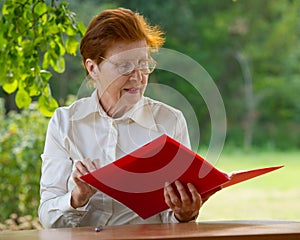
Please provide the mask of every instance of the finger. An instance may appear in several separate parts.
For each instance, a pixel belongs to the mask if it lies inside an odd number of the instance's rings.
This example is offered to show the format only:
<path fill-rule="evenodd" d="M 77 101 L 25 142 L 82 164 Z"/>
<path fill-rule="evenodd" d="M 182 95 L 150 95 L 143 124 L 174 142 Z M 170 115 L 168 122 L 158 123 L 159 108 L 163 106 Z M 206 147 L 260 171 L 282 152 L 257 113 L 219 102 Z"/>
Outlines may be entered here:
<path fill-rule="evenodd" d="M 84 181 L 80 178 L 83 174 L 76 169 L 78 168 L 76 168 L 72 175 L 74 181 L 76 185 L 81 185 L 83 182 Z"/>
<path fill-rule="evenodd" d="M 81 178 L 82 174 L 76 169 L 73 173 L 72 176 L 75 183 L 78 187 L 80 190 L 81 192 L 84 188 L 86 192 L 87 190 L 85 189 L 89 189 L 89 191 L 94 192 L 96 192 L 97 189 L 96 189 L 92 186 L 87 183 L 83 180 Z"/>
<path fill-rule="evenodd" d="M 86 167 L 81 161 L 77 161 L 75 164 L 76 170 L 82 175 L 84 175 L 90 172 L 88 170 Z"/>
<path fill-rule="evenodd" d="M 191 200 L 189 196 L 186 191 L 186 190 L 183 185 L 180 181 L 176 180 L 175 183 L 177 190 L 178 191 L 180 195 L 181 201 L 184 204 L 182 205 L 187 205 L 191 204 Z"/>
<path fill-rule="evenodd" d="M 165 201 L 168 207 L 170 207 L 172 209 L 174 206 L 171 201 L 170 197 L 167 190 L 166 191 L 166 186 L 170 185 L 168 184 L 170 183 L 165 183 L 164 194 Z"/>
<path fill-rule="evenodd" d="M 72 177 L 75 179 L 79 179 L 82 174 L 81 174 L 76 168 L 72 174 Z"/>
<path fill-rule="evenodd" d="M 190 183 L 187 184 L 189 190 L 191 194 L 193 203 L 194 203 L 198 206 L 201 206 L 202 205 L 202 201 L 201 196 L 194 185 Z"/>
<path fill-rule="evenodd" d="M 80 161 L 85 165 L 85 166 L 88 171 L 88 172 L 92 172 L 92 171 L 96 170 L 96 167 L 93 161 L 92 161 L 88 158 L 86 158 Z"/>
<path fill-rule="evenodd" d="M 91 162 L 93 162 L 96 169 L 100 168 L 101 166 L 101 160 L 97 158 L 98 159 L 95 159 Z"/>
<path fill-rule="evenodd" d="M 178 197 L 171 184 L 170 183 L 166 183 L 165 185 L 165 189 L 170 199 L 172 205 L 179 207 L 180 207 L 182 203 L 181 202 L 180 198 Z"/>

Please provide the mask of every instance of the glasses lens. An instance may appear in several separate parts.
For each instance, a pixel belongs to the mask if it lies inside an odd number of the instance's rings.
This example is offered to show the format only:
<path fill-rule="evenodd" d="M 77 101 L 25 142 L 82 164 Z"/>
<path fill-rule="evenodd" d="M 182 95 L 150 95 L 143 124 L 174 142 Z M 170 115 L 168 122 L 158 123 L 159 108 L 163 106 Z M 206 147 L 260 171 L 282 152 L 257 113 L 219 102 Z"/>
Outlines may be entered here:
<path fill-rule="evenodd" d="M 118 72 L 123 75 L 125 75 L 129 74 L 134 70 L 135 66 L 133 63 L 128 61 L 129 62 L 124 62 L 119 65 L 118 66 Z"/>
<path fill-rule="evenodd" d="M 134 63 L 130 61 L 124 62 L 118 65 L 117 69 L 118 69 L 119 74 L 124 75 L 128 75 L 134 71 L 136 69 L 140 70 L 143 74 L 147 75 L 153 72 L 156 66 L 156 62 L 152 59 L 148 59 L 150 60 L 141 60 L 139 63 L 137 67 L 136 67 Z"/>
<path fill-rule="evenodd" d="M 139 67 L 139 68 L 143 74 L 149 74 L 153 72 L 155 68 L 156 64 L 154 60 L 150 59 L 149 60 L 145 60 L 140 62 Z"/>

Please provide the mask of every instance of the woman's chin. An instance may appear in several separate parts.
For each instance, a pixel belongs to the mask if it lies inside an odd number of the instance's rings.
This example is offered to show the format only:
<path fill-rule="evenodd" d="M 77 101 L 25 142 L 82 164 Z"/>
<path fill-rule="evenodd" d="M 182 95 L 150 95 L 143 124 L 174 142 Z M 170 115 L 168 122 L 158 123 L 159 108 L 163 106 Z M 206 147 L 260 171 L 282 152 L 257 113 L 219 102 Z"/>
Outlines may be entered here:
<path fill-rule="evenodd" d="M 120 100 L 123 101 L 127 102 L 128 103 L 134 104 L 138 102 L 141 99 L 142 95 L 140 88 L 139 90 L 133 91 L 124 91 L 124 94 L 122 95 Z"/>
<path fill-rule="evenodd" d="M 123 94 L 116 105 L 115 106 L 111 114 L 112 117 L 117 118 L 123 116 L 126 112 L 130 111 L 135 104 L 141 99 L 141 94 Z"/>

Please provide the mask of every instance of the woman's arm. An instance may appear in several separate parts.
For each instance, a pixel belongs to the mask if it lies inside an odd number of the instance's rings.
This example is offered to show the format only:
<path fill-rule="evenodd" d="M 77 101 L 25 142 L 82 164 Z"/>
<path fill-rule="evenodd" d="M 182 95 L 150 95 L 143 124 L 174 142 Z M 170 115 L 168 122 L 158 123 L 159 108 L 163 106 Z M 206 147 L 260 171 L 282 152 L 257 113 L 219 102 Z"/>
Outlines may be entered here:
<path fill-rule="evenodd" d="M 83 202 L 79 203 L 78 202 L 82 195 L 82 193 L 86 193 L 83 189 L 83 184 L 79 183 L 80 179 L 79 178 L 82 170 L 77 169 L 81 167 L 74 167 L 74 163 L 70 156 L 67 143 L 66 138 L 62 133 L 61 128 L 65 127 L 68 122 L 61 119 L 59 110 L 54 114 L 49 123 L 45 143 L 44 152 L 42 155 L 42 170 L 40 184 L 40 195 L 39 218 L 44 227 L 73 227 L 78 225 L 81 219 L 86 213 Z M 87 203 L 87 198 L 83 200 Z M 73 202 L 74 206 L 72 206 L 72 198 Z M 71 178 L 74 178 L 74 182 Z"/>

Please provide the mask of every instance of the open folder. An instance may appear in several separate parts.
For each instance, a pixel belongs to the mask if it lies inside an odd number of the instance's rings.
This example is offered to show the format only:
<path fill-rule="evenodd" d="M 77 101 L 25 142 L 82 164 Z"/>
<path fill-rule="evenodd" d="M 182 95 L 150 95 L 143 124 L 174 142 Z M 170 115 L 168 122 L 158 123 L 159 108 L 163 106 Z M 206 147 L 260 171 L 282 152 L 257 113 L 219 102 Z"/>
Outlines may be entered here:
<path fill-rule="evenodd" d="M 144 219 L 148 218 L 169 208 L 164 201 L 164 186 L 166 182 L 172 183 L 176 180 L 180 180 L 183 183 L 193 183 L 202 197 L 206 194 L 210 194 L 228 186 L 250 179 L 282 167 L 280 166 L 235 172 L 228 174 L 219 170 L 194 152 L 173 139 L 166 135 L 162 135 L 136 150 L 112 163 L 98 169 L 81 177 L 85 181 L 94 187 L 122 203 L 131 209 Z"/>

